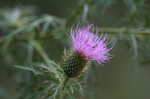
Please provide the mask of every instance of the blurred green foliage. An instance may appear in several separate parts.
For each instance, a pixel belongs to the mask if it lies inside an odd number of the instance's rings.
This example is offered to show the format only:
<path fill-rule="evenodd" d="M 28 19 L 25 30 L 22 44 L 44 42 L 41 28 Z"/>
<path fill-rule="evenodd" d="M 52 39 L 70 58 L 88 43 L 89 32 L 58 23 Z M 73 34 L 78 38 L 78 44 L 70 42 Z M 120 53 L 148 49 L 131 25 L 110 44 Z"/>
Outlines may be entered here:
<path fill-rule="evenodd" d="M 150 57 L 149 53 L 150 47 L 150 31 L 149 27 L 150 21 L 150 17 L 149 13 L 150 7 L 150 0 L 89 0 L 65 1 L 51 0 L 53 1 L 43 2 L 38 8 L 38 6 L 36 8 L 27 6 L 11 8 L 0 8 L 0 62 L 1 66 L 0 73 L 0 99 L 101 99 L 146 99 L 150 98 L 149 92 L 150 88 L 149 84 L 150 80 L 149 76 L 150 72 Z M 63 89 L 64 75 L 62 69 L 63 56 L 65 52 L 64 49 L 68 50 L 70 46 L 69 33 L 70 28 L 75 24 L 87 24 L 92 23 L 97 25 L 101 33 L 104 32 L 108 34 L 110 38 L 115 38 L 117 42 L 112 52 L 113 55 L 113 59 L 103 67 L 93 63 L 91 67 L 89 67 L 88 71 L 76 79 L 70 80 L 64 90 Z M 46 8 L 41 14 L 38 10 L 42 11 L 39 7 Z M 25 1 L 15 1 L 16 5 L 20 2 L 24 3 Z M 52 6 L 48 6 L 48 4 L 52 5 L 53 4 L 57 5 L 56 7 Z M 34 5 L 34 0 L 28 2 Z M 39 5 L 41 1 L 37 0 L 38 5 Z M 49 11 L 48 9 L 55 9 Z M 43 12 L 50 12 L 45 14 Z"/>

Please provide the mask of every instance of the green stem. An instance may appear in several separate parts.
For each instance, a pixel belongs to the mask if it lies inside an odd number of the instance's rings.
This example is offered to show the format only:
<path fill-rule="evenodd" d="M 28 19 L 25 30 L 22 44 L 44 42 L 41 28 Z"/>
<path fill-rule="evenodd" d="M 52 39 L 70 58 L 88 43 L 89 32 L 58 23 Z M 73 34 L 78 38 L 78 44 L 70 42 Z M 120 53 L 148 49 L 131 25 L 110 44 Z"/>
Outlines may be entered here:
<path fill-rule="evenodd" d="M 64 90 L 68 81 L 69 81 L 69 78 L 67 77 L 65 77 L 65 81 L 64 79 L 62 90 Z"/>
<path fill-rule="evenodd" d="M 131 34 L 136 35 L 150 35 L 150 29 L 145 29 L 131 28 L 122 27 L 118 28 L 104 27 L 98 27 L 100 28 L 100 32 L 102 32 L 103 34 L 103 32 L 116 34 L 119 33 Z M 8 40 L 9 41 L 13 36 L 15 40 L 26 40 L 24 41 L 29 40 L 28 37 L 19 37 L 21 36 L 14 37 L 14 35 L 17 35 L 18 31 L 13 33 L 12 33 L 9 35 L 5 37 L 1 38 L 0 37 L 0 42 L 5 41 L 3 40 Z M 41 37 L 38 39 L 43 40 L 48 39 L 53 36 L 51 35 L 47 36 Z"/>
<path fill-rule="evenodd" d="M 145 34 L 149 35 L 150 33 L 150 29 L 143 29 L 129 28 L 122 27 L 120 28 L 113 28 L 105 27 L 101 27 L 100 30 L 100 32 L 112 33 L 116 33 L 114 34 L 119 33 L 133 34 L 138 34 L 136 35 L 141 34 Z"/>
<path fill-rule="evenodd" d="M 31 44 L 38 52 L 46 63 L 49 64 L 50 60 L 49 58 L 41 46 L 37 41 L 33 40 L 30 41 Z"/>

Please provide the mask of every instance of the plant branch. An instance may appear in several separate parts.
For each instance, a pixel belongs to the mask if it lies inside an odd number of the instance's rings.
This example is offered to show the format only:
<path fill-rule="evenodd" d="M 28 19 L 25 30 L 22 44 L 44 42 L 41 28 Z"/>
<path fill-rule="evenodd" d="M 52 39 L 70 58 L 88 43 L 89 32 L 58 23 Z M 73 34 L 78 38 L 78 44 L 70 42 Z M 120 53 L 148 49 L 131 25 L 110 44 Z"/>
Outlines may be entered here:
<path fill-rule="evenodd" d="M 37 50 L 46 63 L 49 64 L 50 60 L 49 58 L 41 46 L 42 45 L 38 45 L 40 44 L 36 41 L 35 40 L 31 40 L 30 42 L 33 47 Z"/>
<path fill-rule="evenodd" d="M 101 29 L 100 27 L 100 32 L 113 33 L 115 34 L 118 33 L 133 34 L 136 35 L 149 35 L 150 33 L 150 29 L 143 29 L 129 28 L 123 28 L 125 27 L 117 28 L 112 28 L 106 27 L 102 27 Z"/>
<path fill-rule="evenodd" d="M 122 33 L 128 34 L 139 35 L 150 35 L 150 29 L 146 28 L 148 29 L 144 29 L 132 28 L 128 28 L 122 27 L 118 28 L 106 27 L 99 27 L 100 31 L 100 32 L 105 33 L 109 33 L 113 34 Z M 19 36 L 15 36 L 14 39 L 17 40 L 25 40 L 25 41 L 30 39 L 28 39 L 28 35 L 27 37 L 23 37 L 18 35 Z M 42 40 L 49 39 L 51 36 L 52 38 L 52 35 L 48 35 L 46 36 L 38 38 Z M 11 33 L 10 35 L 8 35 L 2 38 L 0 38 L 0 42 L 5 41 L 3 40 L 8 40 L 6 39 L 12 35 Z M 16 35 L 18 34 L 14 34 Z"/>

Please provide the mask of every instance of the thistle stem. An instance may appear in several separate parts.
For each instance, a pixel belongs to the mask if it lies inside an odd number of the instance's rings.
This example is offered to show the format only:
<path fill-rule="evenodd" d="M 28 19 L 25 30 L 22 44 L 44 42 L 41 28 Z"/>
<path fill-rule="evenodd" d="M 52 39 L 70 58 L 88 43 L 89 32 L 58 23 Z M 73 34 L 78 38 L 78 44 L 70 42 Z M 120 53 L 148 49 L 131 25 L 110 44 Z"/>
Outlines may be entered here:
<path fill-rule="evenodd" d="M 62 90 L 64 90 L 68 81 L 69 81 L 69 78 L 67 77 L 65 77 L 65 81 L 64 79 Z"/>

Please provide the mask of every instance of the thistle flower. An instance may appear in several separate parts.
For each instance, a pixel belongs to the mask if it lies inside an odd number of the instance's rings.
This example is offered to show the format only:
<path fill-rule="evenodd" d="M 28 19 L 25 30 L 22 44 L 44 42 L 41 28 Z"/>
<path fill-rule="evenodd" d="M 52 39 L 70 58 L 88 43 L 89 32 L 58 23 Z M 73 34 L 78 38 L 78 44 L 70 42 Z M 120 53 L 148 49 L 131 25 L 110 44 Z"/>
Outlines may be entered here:
<path fill-rule="evenodd" d="M 94 60 L 98 62 L 99 64 L 102 63 L 106 62 L 106 61 L 110 60 L 110 55 L 109 51 L 113 48 L 108 48 L 108 44 L 109 44 L 107 36 L 98 36 L 98 34 L 93 33 L 91 29 L 95 26 L 93 25 L 89 25 L 79 28 L 72 29 L 71 33 L 72 47 L 74 53 L 65 61 L 64 66 L 64 71 L 68 77 L 74 77 L 78 76 L 85 66 L 87 62 L 87 61 Z"/>

